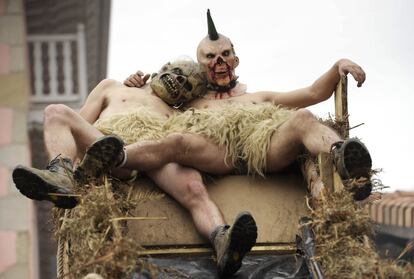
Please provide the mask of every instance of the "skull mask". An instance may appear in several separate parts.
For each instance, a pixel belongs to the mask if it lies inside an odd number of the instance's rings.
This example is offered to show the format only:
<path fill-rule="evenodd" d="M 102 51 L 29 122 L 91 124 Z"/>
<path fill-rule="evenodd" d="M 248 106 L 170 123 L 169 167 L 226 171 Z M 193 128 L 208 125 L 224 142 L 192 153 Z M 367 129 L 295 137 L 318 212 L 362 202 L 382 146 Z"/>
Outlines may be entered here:
<path fill-rule="evenodd" d="M 179 60 L 174 62 L 170 62 L 164 65 L 158 73 L 152 79 L 150 85 L 155 94 L 168 104 L 173 105 L 178 105 L 199 97 L 206 93 L 205 80 L 205 76 L 201 66 L 193 61 L 183 60 Z"/>
<path fill-rule="evenodd" d="M 235 54 L 234 48 L 229 38 L 217 33 L 208 9 L 207 15 L 208 23 L 208 35 L 200 43 L 197 49 L 197 57 L 198 61 L 203 67 L 206 72 L 207 78 L 209 83 L 223 88 L 223 90 L 234 87 L 231 83 L 235 84 L 237 77 L 235 74 L 235 69 L 239 63 L 239 59 Z"/>

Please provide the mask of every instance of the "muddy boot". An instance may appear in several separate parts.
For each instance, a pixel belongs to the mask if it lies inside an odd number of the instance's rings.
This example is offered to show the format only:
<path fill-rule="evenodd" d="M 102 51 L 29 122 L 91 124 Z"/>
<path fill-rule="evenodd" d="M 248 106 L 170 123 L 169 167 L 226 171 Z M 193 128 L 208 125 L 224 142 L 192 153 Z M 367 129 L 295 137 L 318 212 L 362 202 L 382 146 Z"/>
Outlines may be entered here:
<path fill-rule="evenodd" d="M 358 179 L 362 178 L 367 181 L 361 185 L 351 188 L 350 190 L 353 194 L 354 200 L 365 200 L 371 193 L 372 189 L 372 185 L 370 181 L 370 176 L 372 164 L 371 157 L 368 150 L 362 142 L 355 138 L 347 139 L 347 140 L 334 143 L 332 147 L 331 153 L 333 157 L 334 163 L 339 174 L 343 180 L 354 179 Z"/>
<path fill-rule="evenodd" d="M 242 260 L 246 253 L 249 252 L 256 242 L 257 234 L 257 229 L 255 221 L 249 212 L 241 212 L 235 219 L 233 226 L 225 226 L 219 227 L 212 233 L 211 240 L 215 249 L 217 258 L 218 272 L 219 276 L 221 277 L 233 274 L 241 267 Z"/>
<path fill-rule="evenodd" d="M 73 193 L 71 189 L 73 189 L 73 182 L 72 161 L 67 158 L 57 157 L 51 161 L 44 171 L 34 168 L 22 166 L 17 166 L 13 171 L 12 175 L 14 183 L 20 192 L 27 197 L 34 200 L 46 200 L 52 202 L 56 207 L 68 209 L 75 207 L 78 203 L 78 200 Z"/>
<path fill-rule="evenodd" d="M 83 159 L 75 171 L 75 177 L 76 181 L 81 182 L 85 182 L 96 179 L 109 172 L 113 168 L 121 164 L 126 157 L 124 158 L 125 155 L 123 149 L 124 144 L 121 138 L 117 136 L 113 135 L 108 135 L 100 138 L 93 143 L 87 150 Z"/>

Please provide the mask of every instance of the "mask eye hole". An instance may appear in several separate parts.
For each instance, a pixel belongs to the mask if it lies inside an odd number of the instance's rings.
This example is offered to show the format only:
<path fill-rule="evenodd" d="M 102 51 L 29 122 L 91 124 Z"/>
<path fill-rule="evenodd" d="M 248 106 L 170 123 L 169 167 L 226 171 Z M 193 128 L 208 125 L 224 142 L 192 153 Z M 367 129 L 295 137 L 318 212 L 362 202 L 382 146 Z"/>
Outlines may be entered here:
<path fill-rule="evenodd" d="M 226 50 L 222 52 L 222 56 L 227 57 L 230 55 L 230 51 L 228 50 Z"/>
<path fill-rule="evenodd" d="M 192 91 L 193 87 L 191 84 L 192 83 L 187 82 L 184 84 L 184 88 L 188 91 Z"/>
<path fill-rule="evenodd" d="M 211 59 L 215 57 L 216 56 L 212 53 L 209 53 L 205 56 L 210 59 Z"/>
<path fill-rule="evenodd" d="M 179 68 L 173 68 L 172 71 L 173 73 L 179 75 L 183 75 L 183 71 Z"/>

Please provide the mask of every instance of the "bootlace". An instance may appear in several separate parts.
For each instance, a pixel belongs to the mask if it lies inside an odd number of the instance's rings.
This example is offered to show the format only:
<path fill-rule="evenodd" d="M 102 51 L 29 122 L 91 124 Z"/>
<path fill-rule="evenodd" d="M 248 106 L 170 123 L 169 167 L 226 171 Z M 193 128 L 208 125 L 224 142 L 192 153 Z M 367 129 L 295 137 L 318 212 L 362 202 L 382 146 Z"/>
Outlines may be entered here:
<path fill-rule="evenodd" d="M 210 235 L 209 238 L 211 243 L 214 245 L 215 242 L 217 237 L 221 237 L 225 235 L 226 231 L 231 227 L 228 225 L 221 225 L 217 227 L 216 228 Z"/>
<path fill-rule="evenodd" d="M 337 152 L 341 147 L 344 142 L 345 141 L 338 141 L 334 143 L 333 143 L 330 148 L 330 156 L 333 163 L 335 164 L 335 162 L 337 158 Z"/>
<path fill-rule="evenodd" d="M 70 159 L 62 157 L 61 154 L 58 154 L 55 158 L 50 161 L 46 167 L 46 169 L 52 172 L 58 172 L 59 168 L 62 167 L 66 171 L 72 172 L 71 166 L 72 164 Z"/>
<path fill-rule="evenodd" d="M 338 141 L 334 143 L 333 143 L 330 148 L 331 153 L 335 152 L 333 151 L 339 149 L 342 145 L 344 142 L 345 141 Z"/>

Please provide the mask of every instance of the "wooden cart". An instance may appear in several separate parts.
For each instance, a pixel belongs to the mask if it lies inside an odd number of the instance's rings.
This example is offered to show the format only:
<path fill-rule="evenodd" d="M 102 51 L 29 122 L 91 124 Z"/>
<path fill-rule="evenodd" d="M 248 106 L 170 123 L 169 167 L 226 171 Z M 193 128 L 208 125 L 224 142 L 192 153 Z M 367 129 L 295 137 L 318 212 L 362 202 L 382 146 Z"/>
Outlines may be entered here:
<path fill-rule="evenodd" d="M 308 214 L 306 200 L 307 196 L 323 195 L 323 191 L 334 191 L 344 186 L 333 168 L 329 154 L 319 154 L 318 165 L 309 159 L 301 163 L 300 167 L 293 170 L 282 173 L 270 175 L 266 178 L 230 175 L 217 179 L 207 185 L 209 194 L 222 212 L 226 221 L 231 224 L 238 212 L 246 210 L 252 213 L 256 221 L 258 229 L 258 235 L 257 244 L 253 247 L 252 252 L 291 254 L 296 252 L 295 236 L 298 232 L 298 223 L 300 218 Z M 195 229 L 190 214 L 168 195 L 164 195 L 161 199 L 144 201 L 136 210 L 134 216 L 159 217 L 166 217 L 158 220 L 128 221 L 128 235 L 146 248 L 145 253 L 151 255 L 168 255 L 199 254 L 213 253 L 207 240 L 201 237 Z M 347 78 L 342 76 L 335 93 L 335 120 L 340 123 L 341 131 L 337 131 L 346 139 L 349 129 L 347 107 Z M 65 251 L 69 246 L 67 242 L 59 241 L 58 258 L 58 277 L 70 273 L 70 268 Z M 317 179 L 322 179 L 324 186 L 316 183 Z"/>

